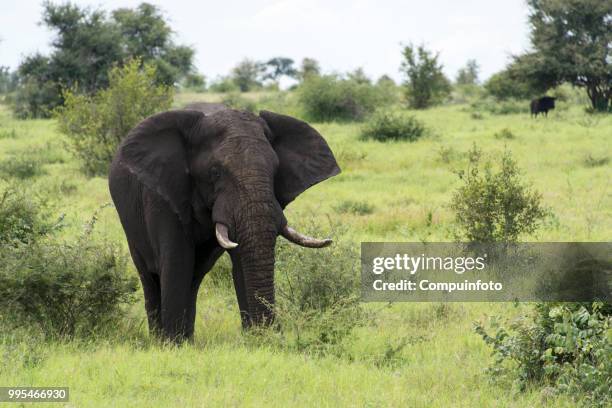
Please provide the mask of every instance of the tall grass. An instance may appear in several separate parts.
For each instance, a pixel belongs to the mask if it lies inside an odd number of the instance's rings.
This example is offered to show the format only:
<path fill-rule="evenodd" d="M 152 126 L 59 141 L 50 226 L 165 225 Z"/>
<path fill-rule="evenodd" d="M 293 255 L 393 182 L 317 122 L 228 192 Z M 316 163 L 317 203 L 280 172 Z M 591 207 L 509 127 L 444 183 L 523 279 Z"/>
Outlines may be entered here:
<path fill-rule="evenodd" d="M 493 384 L 484 369 L 492 362 L 491 351 L 472 330 L 472 322 L 491 315 L 520 316 L 528 309 L 523 305 L 491 304 L 359 304 L 365 317 L 333 346 L 319 347 L 320 342 L 303 342 L 312 346 L 297 348 L 295 329 L 289 324 L 260 336 L 242 331 L 230 275 L 230 261 L 226 257 L 205 278 L 199 295 L 195 343 L 178 348 L 164 346 L 148 339 L 141 291 L 119 326 L 108 327 L 92 338 L 58 342 L 18 329 L 0 332 L 0 385 L 69 385 L 72 406 L 233 406 L 414 406 L 419 407 L 478 406 L 540 406 L 575 407 L 571 398 L 542 388 L 513 389 L 511 384 Z M 586 156 L 603 157 L 612 128 L 612 116 L 590 120 L 579 106 L 550 114 L 548 120 L 530 120 L 527 113 L 487 114 L 474 121 L 469 105 L 452 105 L 413 113 L 439 137 L 423 138 L 416 143 L 390 144 L 359 140 L 359 123 L 311 123 L 324 135 L 342 167 L 343 173 L 306 191 L 284 211 L 289 221 L 302 227 L 313 214 L 318 223 L 317 236 L 329 231 L 327 217 L 347 227 L 338 246 L 323 251 L 303 250 L 304 256 L 324 276 L 328 267 L 350 269 L 342 252 L 343 242 L 356 249 L 360 241 L 449 240 L 452 236 L 454 217 L 448 203 L 460 182 L 452 171 L 465 167 L 472 142 L 494 155 L 509 147 L 526 180 L 542 193 L 542 203 L 553 210 L 557 221 L 544 225 L 533 239 L 540 241 L 605 241 L 612 230 L 609 162 L 592 166 L 584 164 Z M 69 157 L 63 162 L 43 165 L 46 172 L 23 183 L 49 197 L 66 216 L 57 237 L 72 241 L 82 232 L 83 223 L 101 204 L 110 201 L 104 177 L 85 178 L 79 171 L 79 163 Z M 61 139 L 52 120 L 15 121 L 1 105 L 0 120 L 4 129 L 16 129 L 15 137 L 0 138 L 0 160 Z M 281 243 L 276 274 L 280 289 L 284 273 L 292 274 L 305 270 L 294 247 Z M 96 230 L 127 249 L 121 226 L 112 208 L 100 212 Z M 499 129 L 510 128 L 521 143 L 492 137 Z M 374 211 L 344 211 L 345 203 L 367 203 Z M 68 194 L 59 193 L 61 184 L 78 186 Z M 257 100 L 264 94 L 246 94 L 246 98 Z M 315 339 L 310 327 L 304 340 Z M 127 273 L 137 276 L 130 263 Z"/>

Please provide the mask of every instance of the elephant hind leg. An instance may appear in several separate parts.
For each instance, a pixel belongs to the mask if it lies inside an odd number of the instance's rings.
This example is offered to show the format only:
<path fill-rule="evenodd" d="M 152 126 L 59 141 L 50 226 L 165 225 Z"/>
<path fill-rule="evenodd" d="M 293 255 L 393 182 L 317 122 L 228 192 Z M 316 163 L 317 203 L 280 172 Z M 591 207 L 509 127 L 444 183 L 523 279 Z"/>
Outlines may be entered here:
<path fill-rule="evenodd" d="M 147 315 L 150 334 L 156 336 L 160 334 L 162 328 L 161 297 L 161 293 L 159 275 L 150 273 L 144 276 L 140 273 L 140 277 L 143 287 L 145 302 L 145 307 Z"/>
<path fill-rule="evenodd" d="M 135 248 L 130 245 L 130 252 L 135 265 L 138 271 L 144 294 L 145 302 L 145 308 L 147 315 L 149 331 L 151 335 L 158 335 L 160 332 L 162 327 L 161 322 L 161 291 L 159 275 L 149 268 L 140 253 Z"/>

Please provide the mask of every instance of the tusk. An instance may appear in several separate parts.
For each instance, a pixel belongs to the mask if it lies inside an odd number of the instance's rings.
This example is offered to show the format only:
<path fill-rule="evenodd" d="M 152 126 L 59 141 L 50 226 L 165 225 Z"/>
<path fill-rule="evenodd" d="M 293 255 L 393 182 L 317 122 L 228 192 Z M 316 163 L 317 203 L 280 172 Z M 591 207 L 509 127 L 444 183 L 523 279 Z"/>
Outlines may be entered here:
<path fill-rule="evenodd" d="M 330 245 L 333 241 L 330 239 L 323 239 L 323 240 L 310 237 L 302 234 L 285 224 L 281 231 L 281 235 L 289 241 L 296 244 L 304 247 L 315 248 L 322 248 Z"/>
<path fill-rule="evenodd" d="M 217 240 L 220 246 L 226 249 L 231 249 L 235 248 L 239 245 L 228 238 L 228 229 L 226 225 L 217 223 L 215 225 L 215 232 Z"/>

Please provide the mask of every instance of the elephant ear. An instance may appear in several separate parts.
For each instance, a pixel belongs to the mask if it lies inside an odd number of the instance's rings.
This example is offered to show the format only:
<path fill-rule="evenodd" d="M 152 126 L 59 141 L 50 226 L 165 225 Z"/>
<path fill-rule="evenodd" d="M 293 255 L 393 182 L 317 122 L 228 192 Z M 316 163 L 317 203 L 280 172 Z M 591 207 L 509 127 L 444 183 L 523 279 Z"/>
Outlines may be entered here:
<path fill-rule="evenodd" d="M 263 110 L 259 115 L 267 124 L 271 132 L 271 143 L 279 159 L 279 166 L 275 180 L 275 193 L 280 204 L 283 209 L 300 194 L 310 187 L 324 180 L 340 173 L 340 169 L 328 144 L 318 132 L 306 123 L 295 118 Z"/>
<path fill-rule="evenodd" d="M 149 117 L 132 129 L 120 147 L 118 157 L 119 163 L 125 166 L 142 183 L 148 188 L 161 196 L 178 216 L 183 224 L 189 224 L 191 220 L 191 183 L 188 166 L 187 142 L 193 128 L 204 115 L 200 112 L 193 110 L 175 110 L 157 114 Z"/>

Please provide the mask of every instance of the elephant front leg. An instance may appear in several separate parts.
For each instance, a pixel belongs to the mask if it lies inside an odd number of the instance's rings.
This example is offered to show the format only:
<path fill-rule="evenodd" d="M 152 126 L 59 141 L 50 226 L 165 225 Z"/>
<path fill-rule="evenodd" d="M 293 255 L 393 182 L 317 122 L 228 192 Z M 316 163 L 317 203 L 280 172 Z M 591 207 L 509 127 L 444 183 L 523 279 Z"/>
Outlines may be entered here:
<path fill-rule="evenodd" d="M 162 267 L 160 279 L 161 287 L 161 320 L 162 332 L 165 339 L 179 343 L 187 339 L 191 339 L 193 335 L 193 330 L 195 318 L 195 302 L 197 298 L 194 294 L 193 285 L 194 263 L 193 251 L 180 251 L 165 258 L 166 262 Z"/>

